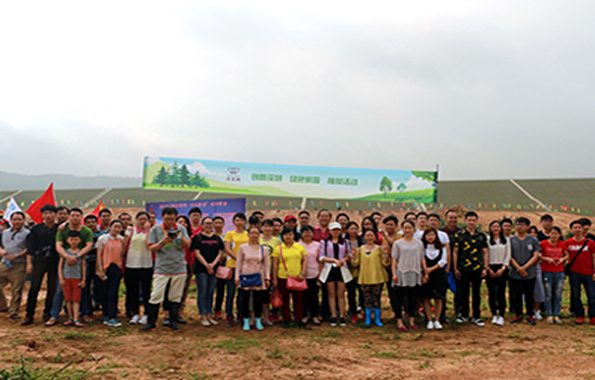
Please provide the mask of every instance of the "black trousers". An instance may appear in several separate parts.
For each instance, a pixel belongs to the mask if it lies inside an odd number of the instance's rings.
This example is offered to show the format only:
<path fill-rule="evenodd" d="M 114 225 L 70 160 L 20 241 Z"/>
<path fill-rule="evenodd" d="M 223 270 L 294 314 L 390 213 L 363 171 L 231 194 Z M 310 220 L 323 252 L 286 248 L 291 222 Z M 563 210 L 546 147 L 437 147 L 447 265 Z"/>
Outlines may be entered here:
<path fill-rule="evenodd" d="M 141 293 L 142 291 L 144 309 L 146 314 L 149 299 L 151 292 L 151 284 L 153 272 L 153 268 L 126 268 L 125 276 L 124 280 L 126 288 L 126 314 L 131 316 L 139 314 L 140 308 L 140 301 Z"/>
<path fill-rule="evenodd" d="M 402 319 L 403 308 L 409 317 L 415 317 L 416 309 L 417 305 L 416 301 L 418 296 L 420 286 L 409 287 L 405 287 L 395 286 L 395 293 L 396 311 L 395 318 Z"/>
<path fill-rule="evenodd" d="M 361 297 L 361 290 L 357 282 L 357 278 L 355 278 L 346 284 L 347 293 L 347 297 L 350 315 L 353 316 L 357 315 L 358 299 L 357 294 L 358 291 Z"/>
<path fill-rule="evenodd" d="M 50 313 L 52 306 L 52 302 L 56 291 L 57 277 L 58 273 L 57 273 L 59 258 L 57 257 L 51 257 L 47 258 L 41 255 L 35 255 L 33 258 L 33 272 L 31 276 L 31 286 L 28 293 L 28 297 L 26 311 L 27 316 L 34 316 L 37 303 L 38 294 L 42 283 L 43 278 L 47 273 L 47 292 L 45 302 L 44 313 Z"/>
<path fill-rule="evenodd" d="M 490 310 L 491 310 L 492 315 L 504 316 L 506 307 L 506 291 L 507 273 L 506 269 L 501 276 L 496 278 L 492 278 L 488 275 L 486 278 L 486 282 L 488 289 Z M 490 268 L 495 272 L 501 269 L 503 267 L 500 265 L 490 265 Z"/>
<path fill-rule="evenodd" d="M 534 310 L 534 296 L 535 278 L 531 279 L 525 279 L 521 280 L 510 278 L 510 289 L 513 302 L 512 307 L 514 308 L 514 312 L 517 317 L 521 317 L 523 314 L 523 295 L 524 297 L 526 306 L 527 314 L 529 317 L 533 316 Z"/>
<path fill-rule="evenodd" d="M 318 296 L 319 292 L 319 288 L 317 284 L 317 278 L 312 279 L 307 279 L 308 289 L 304 291 L 303 300 L 303 316 L 306 317 L 309 315 L 312 318 L 319 316 L 319 300 Z"/>
<path fill-rule="evenodd" d="M 260 318 L 262 313 L 262 306 L 265 294 L 268 290 L 246 290 L 238 287 L 238 296 L 241 301 L 241 313 L 243 318 L 250 318 L 250 302 L 252 297 L 252 302 L 254 314 L 254 318 Z"/>
<path fill-rule="evenodd" d="M 480 306 L 480 290 L 482 278 L 481 275 L 481 271 L 476 272 L 461 272 L 460 285 L 459 289 L 456 291 L 461 294 L 459 299 L 461 310 L 461 316 L 465 318 L 469 318 L 469 295 L 471 289 L 472 291 L 472 295 L 473 319 L 479 319 L 481 315 Z"/>
<path fill-rule="evenodd" d="M 221 312 L 224 299 L 225 291 L 226 280 L 224 280 L 217 278 L 216 293 L 215 306 L 214 311 L 217 312 Z"/>

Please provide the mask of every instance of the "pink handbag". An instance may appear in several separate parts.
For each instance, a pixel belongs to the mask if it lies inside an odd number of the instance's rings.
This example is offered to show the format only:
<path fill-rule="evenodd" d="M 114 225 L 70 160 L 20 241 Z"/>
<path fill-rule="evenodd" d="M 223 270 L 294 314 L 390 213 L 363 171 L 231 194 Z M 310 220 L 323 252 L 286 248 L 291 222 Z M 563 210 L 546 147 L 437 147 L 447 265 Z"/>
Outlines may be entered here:
<path fill-rule="evenodd" d="M 279 246 L 280 251 L 280 255 L 285 271 L 287 274 L 287 284 L 286 286 L 289 291 L 303 291 L 307 290 L 308 286 L 306 281 L 305 279 L 301 280 L 300 281 L 297 277 L 291 276 L 288 273 L 286 264 L 283 255 L 282 249 L 282 245 Z"/>
<path fill-rule="evenodd" d="M 223 267 L 225 266 L 219 266 L 216 271 L 216 272 L 215 276 L 220 279 L 227 280 L 231 279 L 233 274 L 233 268 Z"/>

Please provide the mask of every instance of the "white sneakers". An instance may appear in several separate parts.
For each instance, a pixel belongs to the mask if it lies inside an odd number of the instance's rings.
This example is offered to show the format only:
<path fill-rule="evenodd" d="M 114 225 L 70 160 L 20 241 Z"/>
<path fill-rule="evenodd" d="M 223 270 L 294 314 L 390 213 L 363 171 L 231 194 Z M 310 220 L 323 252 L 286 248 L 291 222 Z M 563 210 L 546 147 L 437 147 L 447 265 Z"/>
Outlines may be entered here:
<path fill-rule="evenodd" d="M 142 316 L 139 321 L 139 324 L 146 325 L 148 322 L 148 317 L 146 314 Z"/>
<path fill-rule="evenodd" d="M 137 314 L 135 314 L 130 321 L 130 324 L 138 324 L 140 319 L 139 315 Z"/>
<path fill-rule="evenodd" d="M 203 317 L 201 322 L 203 326 L 208 327 L 212 326 L 211 325 L 211 322 L 205 317 Z"/>
<path fill-rule="evenodd" d="M 505 322 L 504 317 L 500 316 L 494 315 L 492 319 L 491 323 L 498 326 L 503 326 Z"/>
<path fill-rule="evenodd" d="M 543 316 L 541 314 L 539 310 L 538 310 L 534 312 L 534 318 L 537 320 L 543 320 Z"/>
<path fill-rule="evenodd" d="M 485 326 L 484 322 L 482 320 L 478 318 L 479 319 L 472 319 L 471 322 L 477 326 L 481 327 Z"/>
<path fill-rule="evenodd" d="M 426 327 L 429 330 L 434 330 L 432 329 L 438 330 L 442 330 L 443 328 L 439 321 L 429 321 Z"/>
<path fill-rule="evenodd" d="M 211 316 L 207 317 L 207 318 L 210 324 L 214 326 L 218 326 L 220 324 Z"/>

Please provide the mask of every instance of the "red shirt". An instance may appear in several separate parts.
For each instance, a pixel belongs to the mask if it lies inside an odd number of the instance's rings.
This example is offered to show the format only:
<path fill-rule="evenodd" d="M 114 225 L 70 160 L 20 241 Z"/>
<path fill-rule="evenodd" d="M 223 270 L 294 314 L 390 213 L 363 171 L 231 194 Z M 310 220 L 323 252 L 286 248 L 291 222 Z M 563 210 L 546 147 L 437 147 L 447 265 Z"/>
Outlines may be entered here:
<path fill-rule="evenodd" d="M 587 244 L 573 264 L 570 271 L 580 274 L 585 275 L 593 275 L 594 271 L 593 266 L 593 254 L 595 254 L 595 243 L 592 239 Z M 577 242 L 574 237 L 565 241 L 566 248 L 569 253 L 569 263 L 573 260 L 579 250 L 585 243 L 585 239 Z"/>
<path fill-rule="evenodd" d="M 566 249 L 565 241 L 559 240 L 555 246 L 552 246 L 548 239 L 540 242 L 541 250 L 541 256 L 543 257 L 550 258 L 556 261 L 560 260 L 563 256 Z M 549 272 L 564 272 L 564 264 L 557 265 L 547 262 L 543 261 L 541 263 L 541 270 Z"/>
<path fill-rule="evenodd" d="M 330 231 L 327 226 L 326 230 L 322 230 L 320 226 L 318 226 L 318 225 L 314 227 L 314 233 L 313 240 L 319 242 L 323 240 L 330 239 Z"/>

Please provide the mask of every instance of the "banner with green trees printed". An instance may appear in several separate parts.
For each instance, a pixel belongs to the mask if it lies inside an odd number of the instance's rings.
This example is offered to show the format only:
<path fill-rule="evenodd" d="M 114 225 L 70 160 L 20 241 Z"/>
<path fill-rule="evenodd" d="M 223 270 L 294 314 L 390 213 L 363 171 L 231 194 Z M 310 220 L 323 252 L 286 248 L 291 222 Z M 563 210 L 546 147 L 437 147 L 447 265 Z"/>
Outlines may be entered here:
<path fill-rule="evenodd" d="M 259 195 L 347 200 L 430 203 L 436 203 L 437 187 L 437 171 L 417 171 L 304 166 L 251 163 L 163 157 L 145 157 L 143 172 L 143 187 L 153 189 L 166 189 L 193 190 L 216 193 L 232 193 L 250 195 Z"/>

